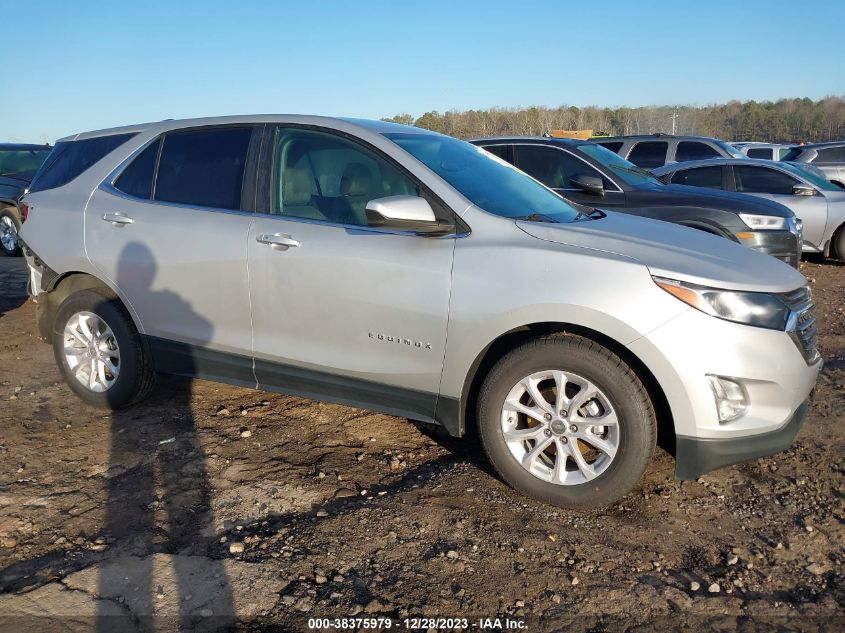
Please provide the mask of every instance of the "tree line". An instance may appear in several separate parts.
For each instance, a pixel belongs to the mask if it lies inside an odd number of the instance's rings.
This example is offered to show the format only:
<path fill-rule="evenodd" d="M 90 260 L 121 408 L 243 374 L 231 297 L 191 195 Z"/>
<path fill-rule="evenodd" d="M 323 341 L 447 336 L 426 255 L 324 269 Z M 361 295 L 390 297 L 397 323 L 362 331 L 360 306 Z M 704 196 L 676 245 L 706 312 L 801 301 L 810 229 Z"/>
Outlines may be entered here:
<path fill-rule="evenodd" d="M 817 101 L 806 98 L 781 99 L 773 102 L 739 101 L 703 106 L 657 106 L 606 108 L 592 106 L 580 108 L 575 106 L 511 108 L 495 108 L 463 111 L 451 110 L 446 112 L 430 111 L 418 117 L 406 113 L 383 119 L 436 131 L 460 138 L 497 135 L 541 135 L 555 129 L 569 130 L 592 129 L 596 135 L 611 135 L 671 133 L 674 114 L 675 134 L 710 136 L 732 141 L 813 142 L 845 139 L 845 96 L 830 96 Z"/>

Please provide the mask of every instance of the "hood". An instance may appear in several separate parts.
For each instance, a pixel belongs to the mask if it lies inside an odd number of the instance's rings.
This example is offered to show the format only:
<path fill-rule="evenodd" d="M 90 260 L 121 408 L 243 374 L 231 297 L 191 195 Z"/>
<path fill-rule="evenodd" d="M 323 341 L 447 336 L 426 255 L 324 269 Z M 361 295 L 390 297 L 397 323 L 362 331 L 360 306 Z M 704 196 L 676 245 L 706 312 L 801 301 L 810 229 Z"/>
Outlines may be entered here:
<path fill-rule="evenodd" d="M 751 213 L 783 217 L 792 217 L 793 213 L 789 208 L 775 201 L 748 194 L 676 184 L 670 184 L 664 185 L 655 183 L 637 186 L 631 197 L 635 199 L 638 195 L 655 194 L 648 196 L 648 206 L 653 207 L 673 206 L 702 208 L 707 207 L 737 213 Z M 602 207 L 599 202 L 596 206 Z"/>
<path fill-rule="evenodd" d="M 517 226 L 529 235 L 542 240 L 621 255 L 642 263 L 655 275 L 723 289 L 768 292 L 788 292 L 806 284 L 804 276 L 787 264 L 767 255 L 722 238 L 698 230 L 669 223 L 608 211 L 606 217 L 601 219 L 563 224 L 517 221 Z"/>

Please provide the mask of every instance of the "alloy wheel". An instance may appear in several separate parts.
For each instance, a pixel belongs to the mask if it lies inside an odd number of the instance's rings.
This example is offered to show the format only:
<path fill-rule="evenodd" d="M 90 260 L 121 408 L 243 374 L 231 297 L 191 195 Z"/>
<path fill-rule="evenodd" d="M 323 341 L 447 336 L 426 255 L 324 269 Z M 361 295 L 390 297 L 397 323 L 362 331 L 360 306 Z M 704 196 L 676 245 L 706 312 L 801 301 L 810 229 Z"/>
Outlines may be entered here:
<path fill-rule="evenodd" d="M 0 243 L 5 251 L 11 253 L 17 250 L 18 244 L 18 234 L 16 225 L 10 217 L 5 215 L 0 218 Z"/>

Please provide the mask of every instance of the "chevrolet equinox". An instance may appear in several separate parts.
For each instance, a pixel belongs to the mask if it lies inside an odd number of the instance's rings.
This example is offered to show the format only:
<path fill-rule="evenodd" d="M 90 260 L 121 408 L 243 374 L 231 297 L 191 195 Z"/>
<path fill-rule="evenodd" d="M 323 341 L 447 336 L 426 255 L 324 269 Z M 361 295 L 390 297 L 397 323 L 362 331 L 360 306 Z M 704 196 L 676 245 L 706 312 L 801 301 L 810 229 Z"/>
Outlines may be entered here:
<path fill-rule="evenodd" d="M 457 437 L 473 422 L 490 460 L 505 482 L 538 499 L 571 508 L 597 507 L 615 501 L 638 484 L 659 439 L 675 456 L 677 478 L 692 479 L 711 469 L 786 449 L 800 428 L 820 366 L 811 298 L 804 277 L 787 264 L 719 237 L 663 222 L 572 204 L 506 162 L 470 144 L 439 134 L 389 123 L 307 116 L 245 116 L 154 123 L 75 135 L 58 142 L 22 201 L 28 215 L 22 234 L 41 335 L 52 344 L 58 366 L 72 390 L 87 403 L 112 408 L 131 406 L 149 394 L 156 372 L 180 374 L 351 405 L 438 424 Z"/>

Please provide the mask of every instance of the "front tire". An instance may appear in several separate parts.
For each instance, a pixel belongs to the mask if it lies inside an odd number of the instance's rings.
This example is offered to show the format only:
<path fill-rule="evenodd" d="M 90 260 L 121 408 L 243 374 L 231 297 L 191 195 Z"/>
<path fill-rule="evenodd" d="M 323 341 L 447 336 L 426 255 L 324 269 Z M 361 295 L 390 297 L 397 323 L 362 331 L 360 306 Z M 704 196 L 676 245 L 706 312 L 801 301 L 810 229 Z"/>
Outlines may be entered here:
<path fill-rule="evenodd" d="M 65 380 L 71 388 L 82 400 L 91 405 L 111 409 L 121 409 L 136 403 L 146 397 L 153 386 L 154 376 L 145 347 L 129 315 L 117 299 L 95 290 L 84 290 L 69 296 L 57 310 L 52 336 L 54 355 Z"/>
<path fill-rule="evenodd" d="M 0 250 L 7 256 L 19 256 L 21 253 L 20 242 L 18 236 L 21 226 L 20 220 L 16 211 L 10 208 L 0 209 Z"/>
<path fill-rule="evenodd" d="M 627 493 L 638 483 L 651 459 L 656 443 L 656 420 L 652 404 L 644 386 L 634 372 L 622 359 L 594 341 L 579 336 L 557 334 L 528 341 L 510 352 L 497 363 L 484 381 L 479 397 L 478 417 L 481 440 L 489 459 L 505 482 L 532 497 L 564 508 L 583 509 L 600 507 L 613 503 Z"/>

